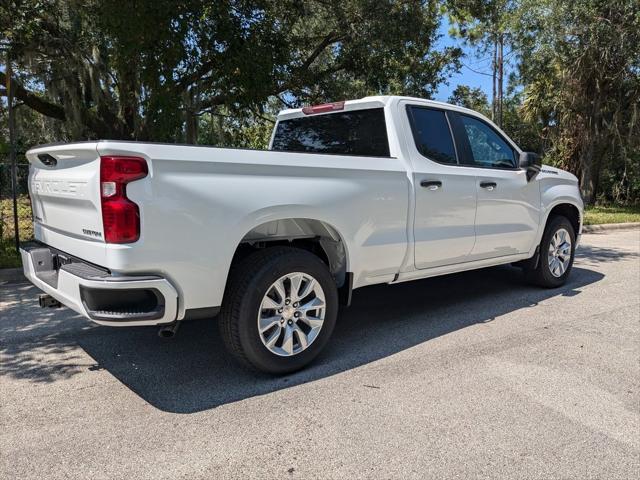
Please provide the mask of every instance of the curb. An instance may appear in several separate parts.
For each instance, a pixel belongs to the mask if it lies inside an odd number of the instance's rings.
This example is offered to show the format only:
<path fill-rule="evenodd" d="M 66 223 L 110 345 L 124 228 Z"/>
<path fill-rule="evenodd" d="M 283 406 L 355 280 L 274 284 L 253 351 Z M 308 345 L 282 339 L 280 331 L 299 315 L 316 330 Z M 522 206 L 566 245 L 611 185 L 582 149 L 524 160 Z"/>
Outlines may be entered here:
<path fill-rule="evenodd" d="M 23 268 L 8 268 L 6 269 L 0 269 L 0 285 L 10 284 L 27 283 L 27 280 L 23 273 Z"/>
<path fill-rule="evenodd" d="M 632 229 L 640 227 L 640 222 L 630 222 L 628 223 L 602 224 L 594 225 L 587 225 L 583 226 L 582 233 L 591 233 L 614 230 Z"/>

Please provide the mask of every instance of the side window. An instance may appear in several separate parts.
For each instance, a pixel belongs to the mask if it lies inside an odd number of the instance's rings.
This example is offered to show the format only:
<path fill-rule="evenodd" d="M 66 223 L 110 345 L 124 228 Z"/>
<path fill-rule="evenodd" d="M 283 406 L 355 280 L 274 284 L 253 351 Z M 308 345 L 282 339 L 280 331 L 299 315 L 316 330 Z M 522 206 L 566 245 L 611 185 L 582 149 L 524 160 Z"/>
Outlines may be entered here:
<path fill-rule="evenodd" d="M 464 115 L 460 115 L 461 120 L 468 138 L 473 158 L 473 164 L 481 167 L 504 168 L 512 168 L 516 167 L 515 152 L 507 142 L 492 128 L 487 124 L 475 118 Z"/>
<path fill-rule="evenodd" d="M 429 159 L 442 163 L 451 164 L 457 164 L 456 152 L 454 146 L 449 125 L 444 112 L 439 110 L 415 106 L 408 106 L 408 112 L 416 147 L 421 154 Z"/>

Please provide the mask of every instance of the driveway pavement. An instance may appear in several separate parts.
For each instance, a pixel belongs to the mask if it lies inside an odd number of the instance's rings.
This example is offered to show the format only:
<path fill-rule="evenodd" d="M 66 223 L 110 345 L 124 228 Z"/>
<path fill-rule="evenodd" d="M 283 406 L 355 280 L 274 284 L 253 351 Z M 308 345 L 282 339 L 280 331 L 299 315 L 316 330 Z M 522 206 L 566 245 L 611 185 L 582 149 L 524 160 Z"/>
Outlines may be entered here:
<path fill-rule="evenodd" d="M 303 372 L 278 379 L 246 372 L 233 364 L 224 352 L 213 320 L 184 324 L 173 341 L 161 340 L 152 328 L 120 329 L 96 326 L 65 309 L 45 310 L 38 308 L 35 289 L 26 285 L 0 286 L 0 479 L 112 478 L 168 478 L 398 479 L 413 478 L 636 479 L 640 473 L 640 229 L 585 235 L 570 281 L 563 289 L 543 290 L 526 285 L 518 269 L 501 267 L 392 286 L 369 287 L 355 292 L 353 307 L 342 312 L 331 343 L 318 362 Z"/>

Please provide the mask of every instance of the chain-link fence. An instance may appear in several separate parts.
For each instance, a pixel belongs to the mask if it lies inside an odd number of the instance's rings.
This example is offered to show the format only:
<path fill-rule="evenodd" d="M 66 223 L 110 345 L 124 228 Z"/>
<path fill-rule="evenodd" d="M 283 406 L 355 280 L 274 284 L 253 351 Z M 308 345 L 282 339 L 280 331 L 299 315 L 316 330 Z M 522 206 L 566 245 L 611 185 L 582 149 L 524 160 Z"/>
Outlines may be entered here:
<path fill-rule="evenodd" d="M 7 267 L 16 267 L 20 265 L 19 256 L 16 251 L 16 241 L 23 242 L 33 238 L 33 228 L 31 204 L 28 193 L 28 182 L 29 164 L 20 162 L 17 166 L 17 184 L 15 204 L 14 203 L 12 183 L 12 169 L 8 159 L 0 157 L 0 268 Z"/>

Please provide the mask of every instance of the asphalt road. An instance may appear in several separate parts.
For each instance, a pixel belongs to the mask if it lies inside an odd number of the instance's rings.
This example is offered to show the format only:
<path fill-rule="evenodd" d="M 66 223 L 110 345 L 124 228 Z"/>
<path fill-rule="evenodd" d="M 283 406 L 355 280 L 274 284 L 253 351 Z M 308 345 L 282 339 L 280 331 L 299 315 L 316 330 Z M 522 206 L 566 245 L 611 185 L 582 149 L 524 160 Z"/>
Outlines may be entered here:
<path fill-rule="evenodd" d="M 35 288 L 24 285 L 0 286 L 0 447 L 2 479 L 107 478 L 195 478 L 404 479 L 409 478 L 636 479 L 640 471 L 640 229 L 585 235 L 569 284 L 558 290 L 542 290 L 526 285 L 516 268 L 502 267 L 393 286 L 378 286 L 357 291 L 352 308 L 343 311 L 329 348 L 311 368 L 289 377 L 273 378 L 244 372 L 226 357 L 213 320 L 184 324 L 175 340 L 161 340 L 151 328 L 119 329 L 95 326 L 67 310 L 42 310 L 37 307 Z"/>

